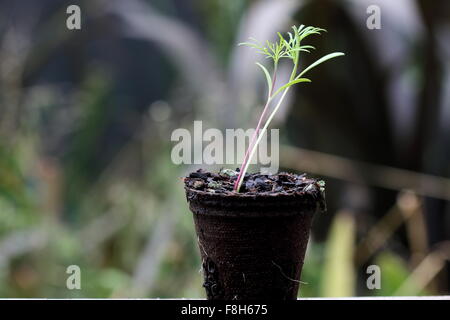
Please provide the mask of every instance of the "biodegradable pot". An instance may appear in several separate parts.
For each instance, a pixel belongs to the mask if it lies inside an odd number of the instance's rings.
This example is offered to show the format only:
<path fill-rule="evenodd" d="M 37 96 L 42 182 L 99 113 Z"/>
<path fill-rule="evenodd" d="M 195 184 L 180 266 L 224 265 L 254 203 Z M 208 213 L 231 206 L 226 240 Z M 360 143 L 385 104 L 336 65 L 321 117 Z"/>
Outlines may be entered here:
<path fill-rule="evenodd" d="M 187 199 L 193 215 L 202 261 L 204 285 L 209 300 L 252 300 L 256 299 L 273 300 L 289 300 L 297 298 L 302 268 L 313 216 L 319 207 L 319 200 L 305 192 L 289 194 L 263 194 L 249 195 L 237 193 L 212 193 L 185 187 Z"/>

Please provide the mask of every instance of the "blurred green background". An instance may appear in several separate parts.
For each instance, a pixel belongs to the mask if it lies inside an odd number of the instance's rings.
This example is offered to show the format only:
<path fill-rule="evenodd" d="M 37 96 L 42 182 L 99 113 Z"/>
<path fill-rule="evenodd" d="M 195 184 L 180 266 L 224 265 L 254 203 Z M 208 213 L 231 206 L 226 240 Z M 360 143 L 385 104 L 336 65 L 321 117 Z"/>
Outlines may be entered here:
<path fill-rule="evenodd" d="M 306 172 L 326 180 L 328 213 L 316 216 L 302 278 L 301 297 L 344 296 L 438 295 L 450 293 L 450 1 L 441 0 L 254 1 L 234 0 L 122 0 L 109 1 L 1 0 L 0 5 L 0 297 L 204 297 L 199 257 L 191 215 L 186 204 L 181 177 L 198 167 L 173 165 L 170 158 L 172 130 L 192 127 L 194 120 L 203 120 L 208 126 L 222 129 L 255 127 L 264 96 L 264 79 L 254 63 L 255 52 L 235 45 L 251 36 L 261 40 L 274 38 L 277 31 L 287 31 L 293 23 L 325 27 L 329 32 L 310 41 L 318 50 L 305 58 L 305 63 L 331 51 L 345 51 L 346 56 L 313 71 L 311 84 L 296 87 L 272 126 L 280 129 L 282 170 Z M 81 6 L 82 30 L 74 31 L 66 29 L 66 8 L 72 3 Z M 81 268 L 82 290 L 66 289 L 66 267 L 77 264 Z M 381 290 L 368 290 L 366 267 L 375 264 L 381 268 Z M 366 26 L 368 5 L 378 5 L 381 10 L 381 30 L 371 30 Z"/>

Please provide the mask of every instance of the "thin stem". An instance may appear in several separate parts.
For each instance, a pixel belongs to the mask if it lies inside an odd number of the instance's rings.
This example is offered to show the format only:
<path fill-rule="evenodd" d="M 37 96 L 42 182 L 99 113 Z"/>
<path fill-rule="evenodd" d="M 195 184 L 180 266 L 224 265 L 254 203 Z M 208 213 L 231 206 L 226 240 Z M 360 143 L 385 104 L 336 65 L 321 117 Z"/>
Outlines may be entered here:
<path fill-rule="evenodd" d="M 290 87 L 288 87 L 283 93 L 278 103 L 270 115 L 265 124 L 255 144 L 256 147 L 257 146 L 262 138 L 267 128 L 274 116 L 277 111 L 281 105 Z M 244 169 L 240 171 L 240 173 L 245 172 L 247 171 L 248 167 L 253 156 L 257 148 L 253 147 L 250 154 L 249 159 L 245 164 Z M 236 189 L 238 192 L 240 188 L 243 180 L 238 178 L 236 181 L 238 184 Z"/>
<path fill-rule="evenodd" d="M 235 182 L 234 186 L 234 190 L 238 193 L 243 181 L 243 175 L 247 170 L 252 158 L 265 130 L 259 135 L 259 130 L 263 119 L 267 111 L 271 101 L 274 89 L 275 81 L 276 77 L 277 61 L 275 61 L 275 65 L 272 84 L 266 104 L 262 113 L 259 119 L 258 124 L 256 130 L 253 135 L 249 146 L 246 151 L 243 162 L 240 168 L 240 171 L 238 177 Z M 295 57 L 293 60 L 294 66 L 290 77 L 290 81 L 294 80 L 297 72 L 298 62 L 299 56 L 299 52 L 296 52 Z M 277 106 L 279 106 L 284 98 L 284 94 L 283 94 Z M 258 138 L 256 142 L 254 141 L 256 137 Z"/>
<path fill-rule="evenodd" d="M 239 174 L 237 179 L 234 185 L 234 191 L 238 192 L 243 179 L 243 170 L 249 160 L 249 154 L 255 144 L 255 140 L 258 135 L 260 127 L 261 127 L 262 121 L 268 111 L 271 100 L 273 94 L 274 88 L 276 82 L 277 68 L 277 64 L 275 64 L 273 73 L 271 89 L 269 92 L 267 100 L 262 113 L 259 119 L 256 129 L 251 138 L 249 146 L 246 151 L 242 165 L 241 165 Z"/>
<path fill-rule="evenodd" d="M 299 58 L 299 52 L 298 50 L 295 54 L 295 59 L 293 59 L 294 65 L 293 70 L 290 77 L 290 81 L 292 81 L 295 77 L 297 73 L 298 64 Z M 300 47 L 300 42 L 299 45 Z"/>

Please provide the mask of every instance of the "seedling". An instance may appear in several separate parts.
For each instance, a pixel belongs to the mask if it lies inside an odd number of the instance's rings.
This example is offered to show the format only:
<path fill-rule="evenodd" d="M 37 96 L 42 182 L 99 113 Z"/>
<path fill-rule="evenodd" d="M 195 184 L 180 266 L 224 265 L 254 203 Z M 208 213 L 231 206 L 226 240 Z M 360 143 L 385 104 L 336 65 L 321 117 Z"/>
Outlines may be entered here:
<path fill-rule="evenodd" d="M 275 42 L 266 41 L 265 45 L 260 45 L 256 39 L 250 38 L 250 42 L 239 43 L 255 49 L 272 62 L 272 76 L 265 66 L 257 62 L 257 66 L 261 68 L 267 81 L 268 93 L 266 101 L 255 131 L 245 154 L 243 163 L 240 168 L 239 174 L 234 184 L 234 191 L 239 192 L 242 183 L 251 160 L 262 138 L 270 123 L 282 104 L 285 97 L 291 87 L 296 84 L 306 82 L 311 82 L 311 80 L 303 77 L 307 72 L 324 62 L 333 58 L 344 55 L 344 53 L 338 52 L 328 54 L 317 60 L 307 67 L 299 71 L 300 53 L 305 52 L 309 53 L 316 48 L 309 45 L 302 45 L 302 41 L 307 37 L 314 34 L 320 35 L 325 29 L 301 25 L 300 27 L 292 26 L 292 32 L 288 32 L 286 38 L 278 32 L 278 40 Z M 288 82 L 282 85 L 275 91 L 274 89 L 276 84 L 278 67 L 281 59 L 288 59 L 292 64 L 292 71 Z M 265 121 L 262 127 L 263 121 L 270 108 L 271 103 L 275 100 L 274 98 L 281 94 L 277 103 Z"/>

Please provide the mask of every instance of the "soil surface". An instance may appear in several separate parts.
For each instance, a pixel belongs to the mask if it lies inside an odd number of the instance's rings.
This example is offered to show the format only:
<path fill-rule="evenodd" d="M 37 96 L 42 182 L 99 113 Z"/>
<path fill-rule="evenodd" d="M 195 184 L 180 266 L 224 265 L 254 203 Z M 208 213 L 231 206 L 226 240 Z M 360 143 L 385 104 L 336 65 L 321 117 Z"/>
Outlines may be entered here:
<path fill-rule="evenodd" d="M 283 172 L 273 175 L 255 173 L 251 174 L 247 173 L 241 186 L 239 194 L 250 196 L 265 195 L 275 196 L 279 194 L 306 194 L 311 196 L 316 200 L 320 202 L 323 207 L 324 201 L 325 182 L 307 177 L 306 174 L 295 174 Z M 195 172 L 190 173 L 188 177 L 184 178 L 186 188 L 192 189 L 204 192 L 221 194 L 226 195 L 237 195 L 233 188 L 235 182 L 238 176 L 239 170 L 223 169 L 218 173 L 209 172 L 200 169 Z"/>

